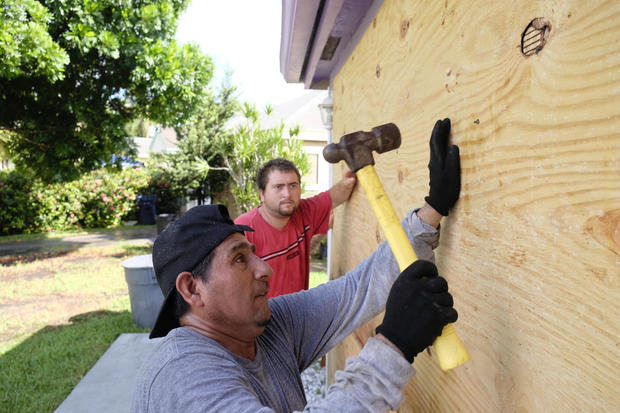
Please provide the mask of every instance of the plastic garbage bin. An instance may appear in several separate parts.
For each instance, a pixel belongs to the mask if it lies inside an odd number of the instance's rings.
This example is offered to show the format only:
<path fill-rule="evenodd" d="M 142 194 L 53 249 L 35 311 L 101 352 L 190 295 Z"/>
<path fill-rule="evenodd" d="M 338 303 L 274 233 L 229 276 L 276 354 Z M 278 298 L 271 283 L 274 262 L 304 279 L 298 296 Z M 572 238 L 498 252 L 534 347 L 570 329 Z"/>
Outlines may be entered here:
<path fill-rule="evenodd" d="M 170 223 L 176 219 L 176 214 L 158 214 L 156 219 L 157 227 L 157 234 L 161 233 Z"/>
<path fill-rule="evenodd" d="M 139 327 L 144 328 L 152 328 L 164 299 L 162 292 L 157 282 L 153 267 L 151 254 L 147 254 L 126 259 L 122 263 L 125 273 L 125 278 L 128 285 L 133 322 Z"/>
<path fill-rule="evenodd" d="M 320 250 L 319 255 L 321 259 L 323 259 L 327 258 L 327 244 L 322 242 L 320 245 Z"/>
<path fill-rule="evenodd" d="M 156 195 L 141 195 L 137 197 L 138 209 L 138 224 L 143 225 L 154 225 L 156 222 Z"/>

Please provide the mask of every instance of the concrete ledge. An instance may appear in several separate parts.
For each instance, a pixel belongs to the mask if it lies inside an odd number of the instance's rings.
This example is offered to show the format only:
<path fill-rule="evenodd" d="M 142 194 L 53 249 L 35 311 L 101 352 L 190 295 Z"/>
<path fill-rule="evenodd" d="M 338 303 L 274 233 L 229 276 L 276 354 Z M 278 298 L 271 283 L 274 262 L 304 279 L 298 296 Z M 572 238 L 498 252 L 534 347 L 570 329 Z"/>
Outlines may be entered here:
<path fill-rule="evenodd" d="M 55 411 L 55 413 L 88 413 L 129 412 L 135 382 L 138 371 L 143 362 L 161 339 L 148 340 L 148 333 L 126 333 L 119 336 L 83 378 L 64 401 Z"/>

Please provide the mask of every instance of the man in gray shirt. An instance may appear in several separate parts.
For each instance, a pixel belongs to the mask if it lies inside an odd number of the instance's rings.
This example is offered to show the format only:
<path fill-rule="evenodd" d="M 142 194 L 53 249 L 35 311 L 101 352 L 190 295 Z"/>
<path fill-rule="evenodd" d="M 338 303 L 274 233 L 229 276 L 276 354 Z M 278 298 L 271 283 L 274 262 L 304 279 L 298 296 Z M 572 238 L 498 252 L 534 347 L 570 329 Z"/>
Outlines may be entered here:
<path fill-rule="evenodd" d="M 432 249 L 438 245 L 440 211 L 447 213 L 458 197 L 461 176 L 453 173 L 458 167 L 458 148 L 446 146 L 450 127 L 448 122 L 436 125 L 431 138 L 431 190 L 424 206 L 407 214 L 402 224 L 420 259 L 401 273 L 388 245 L 383 242 L 376 251 L 345 276 L 312 289 L 266 300 L 272 269 L 256 256 L 243 233 L 253 229 L 232 223 L 224 206 L 212 205 L 195 207 L 161 233 L 153 245 L 153 260 L 158 282 L 166 298 L 150 337 L 166 336 L 140 370 L 131 412 L 289 412 L 293 411 L 380 412 L 396 409 L 402 400 L 402 393 L 414 371 L 411 364 L 415 355 L 429 346 L 440 333 L 444 325 L 457 319 L 446 281 L 437 275 Z M 348 359 L 344 370 L 338 372 L 324 399 L 307 406 L 300 373 L 359 326 L 385 310 L 384 320 L 359 354 Z M 443 165 L 433 171 L 434 141 Z M 446 175 L 438 181 L 437 172 Z"/>

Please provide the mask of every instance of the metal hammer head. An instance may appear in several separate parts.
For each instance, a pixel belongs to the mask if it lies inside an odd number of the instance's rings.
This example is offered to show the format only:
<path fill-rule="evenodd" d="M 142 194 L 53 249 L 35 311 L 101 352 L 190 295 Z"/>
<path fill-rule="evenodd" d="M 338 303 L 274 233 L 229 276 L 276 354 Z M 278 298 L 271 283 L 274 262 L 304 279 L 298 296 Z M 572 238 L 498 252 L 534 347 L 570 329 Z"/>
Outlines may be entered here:
<path fill-rule="evenodd" d="M 331 163 L 336 163 L 344 159 L 349 168 L 354 172 L 368 165 L 374 165 L 372 150 L 381 153 L 398 148 L 401 143 L 401 136 L 398 128 L 393 122 L 375 127 L 369 132 L 359 131 L 342 136 L 339 143 L 331 143 L 324 147 L 323 154 L 325 160 Z"/>

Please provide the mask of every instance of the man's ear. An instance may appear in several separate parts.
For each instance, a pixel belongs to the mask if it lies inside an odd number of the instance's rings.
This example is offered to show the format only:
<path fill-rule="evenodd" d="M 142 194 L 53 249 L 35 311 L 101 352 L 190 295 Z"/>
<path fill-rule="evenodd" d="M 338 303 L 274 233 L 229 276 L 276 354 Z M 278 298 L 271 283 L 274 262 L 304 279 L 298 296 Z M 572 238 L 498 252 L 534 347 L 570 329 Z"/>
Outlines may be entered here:
<path fill-rule="evenodd" d="M 259 192 L 260 202 L 263 203 L 264 203 L 264 191 L 261 189 L 259 189 L 258 192 Z"/>
<path fill-rule="evenodd" d="M 181 273 L 177 276 L 176 283 L 176 288 L 179 293 L 187 303 L 191 306 L 200 306 L 202 302 L 197 284 L 200 281 L 192 275 L 192 273 L 186 271 Z"/>

